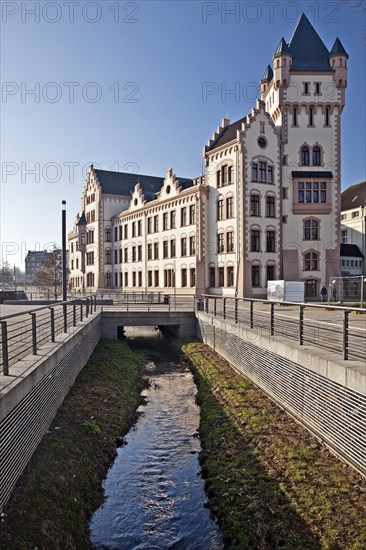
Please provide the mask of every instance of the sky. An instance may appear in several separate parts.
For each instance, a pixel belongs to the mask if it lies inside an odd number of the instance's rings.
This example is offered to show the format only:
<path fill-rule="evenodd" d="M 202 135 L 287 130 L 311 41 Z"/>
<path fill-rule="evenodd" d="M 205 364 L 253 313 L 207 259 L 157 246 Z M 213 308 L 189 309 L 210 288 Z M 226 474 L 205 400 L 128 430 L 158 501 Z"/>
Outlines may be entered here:
<path fill-rule="evenodd" d="M 342 120 L 342 189 L 365 180 L 365 14 L 357 9 L 358 0 L 322 1 L 169 1 L 70 0 L 14 1 L 1 2 L 1 131 L 0 258 L 23 269 L 27 251 L 48 249 L 61 244 L 61 202 L 67 200 L 67 230 L 72 229 L 75 216 L 79 211 L 87 167 L 92 163 L 101 169 L 134 172 L 163 177 L 170 166 L 180 177 L 196 177 L 203 171 L 202 154 L 203 148 L 224 117 L 234 121 L 249 113 L 259 95 L 259 82 L 282 36 L 289 42 L 301 13 L 305 13 L 329 50 L 338 36 L 349 55 L 348 86 Z"/>

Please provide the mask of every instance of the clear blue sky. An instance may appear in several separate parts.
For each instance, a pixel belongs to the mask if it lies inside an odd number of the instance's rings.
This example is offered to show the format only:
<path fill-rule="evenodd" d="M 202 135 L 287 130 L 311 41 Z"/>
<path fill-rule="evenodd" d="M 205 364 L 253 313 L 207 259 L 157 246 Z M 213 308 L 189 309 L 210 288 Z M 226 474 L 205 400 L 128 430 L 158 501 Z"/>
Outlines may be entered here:
<path fill-rule="evenodd" d="M 71 230 L 75 214 L 79 211 L 86 166 L 92 162 L 100 168 L 163 176 L 170 166 L 180 176 L 193 177 L 202 172 L 202 149 L 224 116 L 234 121 L 248 113 L 255 103 L 260 79 L 282 35 L 288 42 L 303 9 L 329 50 L 338 35 L 350 57 L 347 101 L 342 120 L 342 189 L 365 179 L 365 15 L 355 10 L 356 0 L 350 0 L 338 7 L 337 2 L 309 1 L 226 2 L 162 1 L 120 2 L 116 0 L 63 2 L 9 2 L 2 0 L 1 75 L 2 79 L 1 118 L 1 224 L 2 258 L 21 267 L 27 250 L 41 249 L 53 242 L 61 244 L 61 200 L 67 200 L 67 226 Z M 207 82 L 211 83 L 212 94 L 202 97 Z M 240 91 L 240 97 L 224 92 L 235 88 Z"/>

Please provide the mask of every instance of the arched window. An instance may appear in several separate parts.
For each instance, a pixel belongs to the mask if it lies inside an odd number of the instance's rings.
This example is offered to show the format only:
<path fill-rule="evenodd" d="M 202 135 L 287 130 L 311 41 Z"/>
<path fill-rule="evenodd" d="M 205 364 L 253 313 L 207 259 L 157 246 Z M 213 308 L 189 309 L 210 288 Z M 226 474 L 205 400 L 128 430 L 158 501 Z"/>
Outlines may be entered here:
<path fill-rule="evenodd" d="M 111 285 L 111 273 L 106 273 L 105 277 L 105 281 L 106 287 L 110 287 Z"/>
<path fill-rule="evenodd" d="M 305 297 L 310 298 L 317 297 L 318 295 L 318 280 L 316 279 L 307 279 L 305 282 Z"/>
<path fill-rule="evenodd" d="M 301 149 L 301 165 L 308 166 L 309 164 L 309 149 L 307 146 L 303 146 Z"/>
<path fill-rule="evenodd" d="M 316 146 L 314 146 L 312 152 L 312 164 L 315 166 L 319 166 L 321 163 L 321 154 L 320 147 Z"/>
<path fill-rule="evenodd" d="M 311 252 L 306 252 L 304 255 L 304 270 L 307 271 L 314 271 L 319 269 L 319 256 L 317 252 Z"/>
<path fill-rule="evenodd" d="M 308 219 L 304 221 L 304 240 L 319 240 L 319 223 L 317 220 L 313 219 Z"/>

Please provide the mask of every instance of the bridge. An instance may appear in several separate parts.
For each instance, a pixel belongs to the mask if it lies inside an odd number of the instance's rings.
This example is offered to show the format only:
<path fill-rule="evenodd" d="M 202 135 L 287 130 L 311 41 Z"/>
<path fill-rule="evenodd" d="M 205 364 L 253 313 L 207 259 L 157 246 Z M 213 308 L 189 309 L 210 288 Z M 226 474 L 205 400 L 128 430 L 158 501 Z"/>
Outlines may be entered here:
<path fill-rule="evenodd" d="M 16 313 L 0 317 L 1 334 L 0 355 L 0 460 L 4 482 L 0 488 L 0 511 L 8 500 L 15 483 L 50 424 L 57 410 L 100 338 L 115 339 L 122 337 L 124 326 L 151 326 L 164 327 L 180 337 L 187 338 L 199 337 L 231 363 L 234 368 L 250 379 L 361 473 L 366 474 L 366 325 L 366 309 L 318 304 L 300 304 L 210 296 L 164 296 L 151 293 L 109 295 L 105 294 L 29 308 L 25 305 Z M 11 307 L 4 305 L 1 313 Z"/>

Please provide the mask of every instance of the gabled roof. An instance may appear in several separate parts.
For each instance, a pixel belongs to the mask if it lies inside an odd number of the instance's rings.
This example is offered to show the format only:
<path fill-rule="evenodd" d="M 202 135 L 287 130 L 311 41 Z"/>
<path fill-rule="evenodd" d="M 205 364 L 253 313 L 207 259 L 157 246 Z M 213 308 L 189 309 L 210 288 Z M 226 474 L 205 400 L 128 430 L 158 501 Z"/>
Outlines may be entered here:
<path fill-rule="evenodd" d="M 292 55 L 287 43 L 285 41 L 283 37 L 282 37 L 280 41 L 274 54 L 274 57 L 284 54 Z"/>
<path fill-rule="evenodd" d="M 273 71 L 270 65 L 268 65 L 265 71 L 261 80 L 261 82 L 268 82 L 272 81 L 273 77 Z"/>
<path fill-rule="evenodd" d="M 236 139 L 237 130 L 240 130 L 244 121 L 245 121 L 246 117 L 243 117 L 237 121 L 225 127 L 215 141 L 210 145 L 206 147 L 206 151 L 212 150 L 233 140 Z"/>
<path fill-rule="evenodd" d="M 133 191 L 136 184 L 140 183 L 142 190 L 154 193 L 159 192 L 164 182 L 164 178 L 131 173 L 118 172 L 95 169 L 95 172 L 102 188 L 102 192 L 106 194 L 123 195 L 129 196 Z"/>
<path fill-rule="evenodd" d="M 156 194 L 160 191 L 164 183 L 164 178 L 144 175 L 95 169 L 95 172 L 102 188 L 102 192 L 106 194 L 123 195 L 130 196 L 134 190 L 136 184 L 139 183 L 144 195 L 145 200 L 152 200 L 156 198 Z M 192 186 L 193 186 L 193 180 L 188 178 L 177 178 L 183 190 Z"/>
<path fill-rule="evenodd" d="M 338 37 L 337 37 L 330 53 L 330 55 L 340 55 L 338 54 L 344 55 L 348 58 L 349 57 L 342 44 Z"/>
<path fill-rule="evenodd" d="M 359 249 L 357 245 L 354 244 L 342 243 L 340 245 L 340 256 L 344 256 L 353 257 L 363 258 L 363 255 Z"/>
<path fill-rule="evenodd" d="M 297 25 L 293 35 L 289 43 L 289 49 L 293 56 L 291 70 L 312 71 L 316 70 L 333 72 L 329 62 L 329 52 L 319 36 L 303 12 Z"/>
<path fill-rule="evenodd" d="M 359 207 L 366 207 L 366 181 L 351 186 L 341 193 L 341 212 L 345 211 L 355 209 Z"/>
<path fill-rule="evenodd" d="M 79 219 L 76 225 L 78 226 L 81 225 L 86 225 L 87 223 L 87 222 L 84 211 L 83 210 L 82 214 Z"/>

